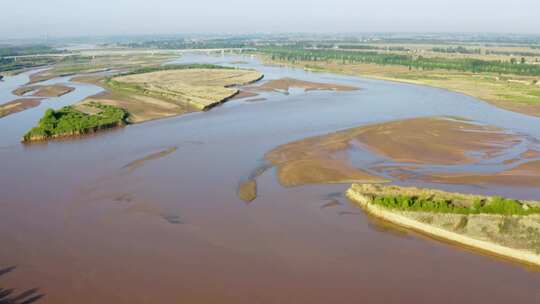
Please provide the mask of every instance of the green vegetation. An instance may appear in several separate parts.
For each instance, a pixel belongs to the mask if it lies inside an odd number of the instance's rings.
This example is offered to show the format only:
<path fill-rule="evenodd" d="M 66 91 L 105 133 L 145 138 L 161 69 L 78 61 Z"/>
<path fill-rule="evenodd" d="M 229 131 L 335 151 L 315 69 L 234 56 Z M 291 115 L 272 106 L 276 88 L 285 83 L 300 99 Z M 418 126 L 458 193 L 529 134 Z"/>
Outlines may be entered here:
<path fill-rule="evenodd" d="M 344 63 L 370 63 L 382 65 L 392 65 L 405 66 L 410 69 L 429 70 L 439 69 L 478 73 L 482 72 L 504 74 L 511 74 L 527 76 L 540 76 L 540 65 L 527 64 L 523 62 L 519 63 L 515 60 L 506 61 L 484 60 L 468 58 L 446 58 L 438 57 L 430 58 L 414 55 L 409 55 L 382 53 L 371 51 L 352 51 L 328 49 L 311 49 L 284 47 L 268 47 L 258 50 L 261 52 L 270 56 L 274 60 L 282 60 L 291 62 L 304 61 L 322 62 L 327 61 L 340 61 Z"/>
<path fill-rule="evenodd" d="M 168 64 L 170 65 L 165 65 L 150 67 L 139 68 L 134 70 L 117 76 L 121 76 L 137 74 L 147 73 L 159 71 L 172 70 L 196 69 L 236 69 L 233 67 L 229 67 L 211 64 Z"/>
<path fill-rule="evenodd" d="M 29 132 L 24 135 L 23 140 L 25 141 L 38 140 L 66 136 L 87 134 L 103 128 L 107 128 L 122 125 L 125 123 L 128 114 L 122 109 L 118 107 L 91 102 L 84 105 L 93 108 L 98 113 L 92 114 L 87 114 L 82 112 L 71 106 L 64 107 L 59 110 L 48 109 L 36 127 L 32 128 Z"/>
<path fill-rule="evenodd" d="M 460 46 L 456 47 L 445 47 L 447 48 L 441 47 L 436 47 L 432 48 L 433 53 L 434 52 L 445 53 L 449 53 L 468 54 L 481 54 L 481 49 L 477 48 L 473 49 L 470 49 Z"/>
<path fill-rule="evenodd" d="M 132 48 L 171 49 L 216 49 L 239 48 L 244 48 L 248 46 L 244 38 L 236 38 L 221 38 L 199 41 L 194 41 L 186 39 L 170 39 L 156 40 L 133 42 L 121 44 L 123 46 Z"/>
<path fill-rule="evenodd" d="M 418 211 L 440 213 L 467 214 L 486 214 L 509 215 L 519 215 L 540 214 L 540 207 L 534 207 L 525 205 L 516 200 L 501 198 L 503 197 L 494 197 L 489 200 L 485 199 L 476 199 L 471 206 L 462 206 L 457 204 L 451 200 L 443 199 L 439 199 L 435 197 L 425 197 L 398 195 L 396 196 L 378 196 L 373 199 L 373 204 L 385 207 L 391 209 L 395 209 L 403 211 Z"/>
<path fill-rule="evenodd" d="M 52 54 L 63 53 L 66 51 L 53 48 L 48 46 L 40 45 L 29 45 L 27 46 L 10 46 L 0 47 L 0 57 L 13 56 L 37 55 L 42 54 Z"/>
<path fill-rule="evenodd" d="M 42 66 L 52 64 L 58 62 L 59 57 L 44 56 L 28 57 L 21 57 L 15 58 L 15 56 L 27 56 L 49 54 L 55 54 L 64 53 L 65 51 L 42 45 L 30 45 L 28 46 L 10 46 L 0 47 L 0 72 L 19 70 L 19 69 Z"/>
<path fill-rule="evenodd" d="M 12 58 L 6 58 L 0 57 L 0 72 L 14 71 L 20 69 L 36 67 L 48 65 L 58 62 L 58 58 L 46 57 L 34 57 L 16 58 L 18 59 Z"/>

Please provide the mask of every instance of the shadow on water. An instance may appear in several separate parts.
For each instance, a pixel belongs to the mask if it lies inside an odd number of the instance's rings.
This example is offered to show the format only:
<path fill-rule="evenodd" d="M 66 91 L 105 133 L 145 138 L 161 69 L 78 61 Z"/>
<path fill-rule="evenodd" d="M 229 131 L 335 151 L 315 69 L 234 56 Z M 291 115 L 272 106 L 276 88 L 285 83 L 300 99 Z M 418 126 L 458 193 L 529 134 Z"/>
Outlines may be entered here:
<path fill-rule="evenodd" d="M 40 293 L 38 288 L 34 288 L 30 289 L 20 292 L 15 289 L 4 288 L 0 286 L 0 304 L 27 304 L 36 303 L 45 296 L 41 293 Z M 4 268 L 0 268 L 0 278 L 10 273 L 17 268 L 14 266 Z"/>

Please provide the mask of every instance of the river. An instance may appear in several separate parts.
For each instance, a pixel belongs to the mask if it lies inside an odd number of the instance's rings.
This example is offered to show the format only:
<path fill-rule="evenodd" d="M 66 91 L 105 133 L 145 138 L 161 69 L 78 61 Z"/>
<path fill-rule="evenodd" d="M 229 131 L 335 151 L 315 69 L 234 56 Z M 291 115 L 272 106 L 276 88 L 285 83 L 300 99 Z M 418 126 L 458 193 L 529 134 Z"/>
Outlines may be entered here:
<path fill-rule="evenodd" d="M 264 81 L 289 77 L 305 80 L 357 86 L 362 90 L 345 92 L 291 90 L 290 94 L 264 93 L 265 101 L 249 102 L 234 100 L 208 111 L 135 125 L 86 138 L 28 145 L 18 143 L 24 132 L 38 121 L 45 109 L 73 103 L 101 91 L 99 87 L 77 83 L 75 92 L 45 101 L 38 107 L 0 119 L 0 267 L 16 266 L 12 271 L 0 276 L 0 287 L 23 291 L 38 287 L 36 293 L 45 295 L 37 303 L 346 303 L 540 303 L 540 274 L 524 267 L 383 225 L 371 219 L 345 199 L 342 193 L 349 185 L 316 185 L 285 189 L 277 183 L 274 170 L 267 171 L 259 179 L 259 197 L 248 205 L 236 197 L 238 183 L 263 162 L 264 153 L 278 145 L 307 137 L 372 123 L 413 117 L 451 115 L 493 125 L 524 134 L 533 139 L 540 138 L 540 119 L 500 109 L 465 95 L 434 88 L 265 65 L 251 57 L 186 54 L 174 62 L 215 63 L 257 69 L 266 75 Z M 28 79 L 27 73 L 0 81 L 0 104 L 15 98 L 8 93 Z M 507 189 L 495 187 L 473 191 L 505 194 L 507 190 L 529 198 L 540 199 L 540 189 Z M 137 167 L 126 167 L 130 162 L 171 147 L 179 147 L 176 151 L 162 158 L 150 160 Z M 73 85 L 66 77 L 48 81 Z M 437 185 L 450 190 L 455 186 Z"/>

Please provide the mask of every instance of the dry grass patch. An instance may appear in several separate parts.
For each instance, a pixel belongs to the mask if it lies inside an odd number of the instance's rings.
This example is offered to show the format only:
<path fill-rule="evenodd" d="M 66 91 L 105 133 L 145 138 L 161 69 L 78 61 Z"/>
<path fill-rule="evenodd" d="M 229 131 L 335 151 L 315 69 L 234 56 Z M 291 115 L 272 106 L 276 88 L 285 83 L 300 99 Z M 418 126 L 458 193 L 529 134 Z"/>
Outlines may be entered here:
<path fill-rule="evenodd" d="M 248 84 L 261 79 L 263 75 L 256 71 L 227 69 L 185 69 L 181 70 L 169 70 L 116 77 L 112 80 L 121 84 L 126 84 L 142 92 L 146 95 L 159 96 L 175 103 L 181 103 L 188 104 L 200 110 L 204 110 L 233 96 L 238 93 L 238 89 L 234 88 L 230 88 L 231 86 Z"/>

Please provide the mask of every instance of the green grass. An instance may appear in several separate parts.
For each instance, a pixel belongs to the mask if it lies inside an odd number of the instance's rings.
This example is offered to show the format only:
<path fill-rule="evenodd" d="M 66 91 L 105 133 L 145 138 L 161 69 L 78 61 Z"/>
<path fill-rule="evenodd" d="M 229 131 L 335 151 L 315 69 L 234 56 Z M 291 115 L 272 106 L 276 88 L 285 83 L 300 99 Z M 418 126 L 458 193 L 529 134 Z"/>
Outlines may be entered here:
<path fill-rule="evenodd" d="M 113 106 L 96 103 L 88 103 L 86 106 L 94 107 L 102 111 L 97 114 L 90 115 L 79 111 L 71 106 L 64 107 L 56 111 L 52 109 L 48 109 L 37 125 L 24 135 L 23 140 L 28 141 L 35 139 L 45 139 L 63 136 L 80 135 L 96 131 L 97 129 L 110 127 L 125 123 L 127 118 L 127 114 L 123 109 Z"/>
<path fill-rule="evenodd" d="M 536 207 L 526 206 L 517 200 L 508 199 L 500 197 L 494 197 L 488 200 L 482 200 L 478 199 L 469 207 L 456 205 L 452 200 L 439 199 L 435 197 L 399 196 L 380 196 L 373 199 L 372 203 L 386 208 L 407 211 L 443 213 L 462 214 L 486 214 L 509 215 L 521 215 L 540 214 L 540 208 Z"/>

